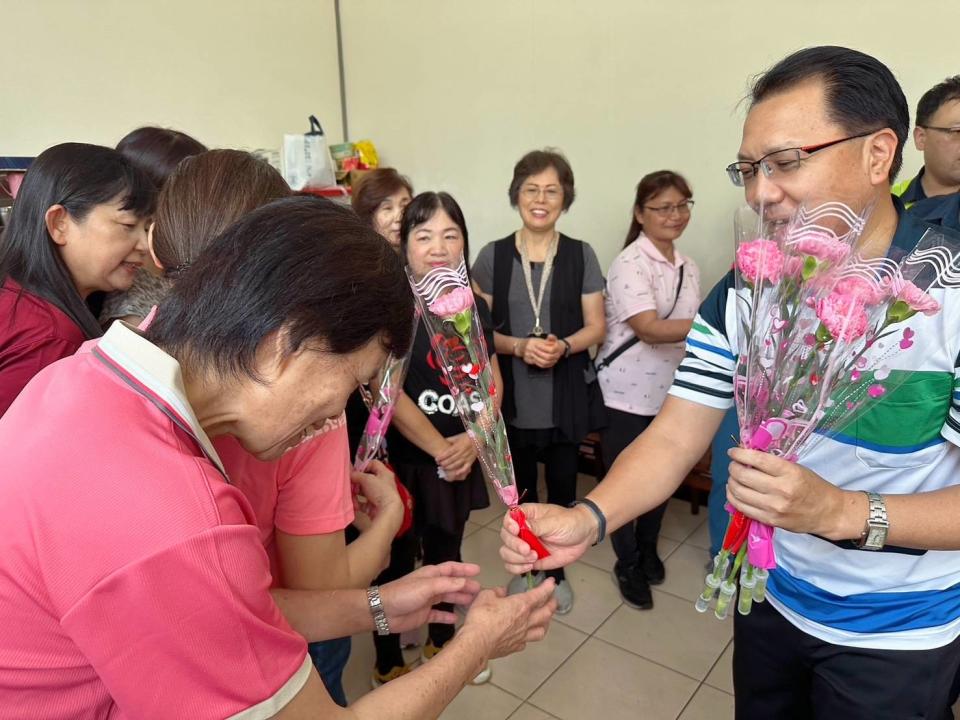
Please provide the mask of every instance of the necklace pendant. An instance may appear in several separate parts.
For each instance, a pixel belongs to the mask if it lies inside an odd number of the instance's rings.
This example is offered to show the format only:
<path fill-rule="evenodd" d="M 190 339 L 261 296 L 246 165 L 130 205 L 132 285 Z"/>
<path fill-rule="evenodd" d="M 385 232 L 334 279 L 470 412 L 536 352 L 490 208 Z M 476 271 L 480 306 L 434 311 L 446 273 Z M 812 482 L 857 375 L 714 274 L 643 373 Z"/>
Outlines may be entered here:
<path fill-rule="evenodd" d="M 538 322 L 532 329 L 532 335 L 536 336 L 540 336 L 544 335 L 544 331 Z"/>

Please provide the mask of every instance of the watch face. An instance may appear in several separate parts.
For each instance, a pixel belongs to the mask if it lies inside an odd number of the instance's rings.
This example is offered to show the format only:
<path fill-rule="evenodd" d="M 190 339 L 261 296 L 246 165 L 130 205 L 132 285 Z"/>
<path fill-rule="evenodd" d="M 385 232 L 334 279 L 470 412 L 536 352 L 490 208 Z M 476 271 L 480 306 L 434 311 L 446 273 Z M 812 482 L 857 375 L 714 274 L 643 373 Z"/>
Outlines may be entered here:
<path fill-rule="evenodd" d="M 868 532 L 865 544 L 865 546 L 872 548 L 879 548 L 884 545 L 887 533 L 885 528 L 871 527 Z"/>

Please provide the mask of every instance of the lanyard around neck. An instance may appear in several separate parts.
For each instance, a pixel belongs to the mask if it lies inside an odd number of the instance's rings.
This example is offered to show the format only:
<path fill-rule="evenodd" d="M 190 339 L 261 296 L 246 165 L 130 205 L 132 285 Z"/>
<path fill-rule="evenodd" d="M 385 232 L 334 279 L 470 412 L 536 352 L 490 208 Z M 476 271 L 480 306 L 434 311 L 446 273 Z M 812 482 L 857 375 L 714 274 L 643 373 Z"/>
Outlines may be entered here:
<path fill-rule="evenodd" d="M 518 243 L 524 277 L 529 299 L 535 316 L 532 334 L 536 336 L 542 335 L 544 331 L 541 325 L 541 312 L 542 304 L 548 279 L 552 270 L 559 243 L 559 233 L 555 232 L 547 248 L 541 279 L 538 291 L 535 296 L 533 286 L 532 273 L 526 241 L 521 230 L 518 234 Z"/>

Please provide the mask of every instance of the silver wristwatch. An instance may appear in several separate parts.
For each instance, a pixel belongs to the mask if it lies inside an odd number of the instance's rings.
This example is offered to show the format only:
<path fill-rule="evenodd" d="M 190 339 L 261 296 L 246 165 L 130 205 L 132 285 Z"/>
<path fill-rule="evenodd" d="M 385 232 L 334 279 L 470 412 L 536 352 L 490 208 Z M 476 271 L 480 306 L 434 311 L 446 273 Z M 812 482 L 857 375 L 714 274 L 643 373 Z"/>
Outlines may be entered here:
<path fill-rule="evenodd" d="M 889 523 L 885 503 L 881 495 L 871 492 L 866 492 L 869 503 L 869 515 L 857 547 L 864 550 L 881 550 L 885 544 L 889 528 Z"/>
<path fill-rule="evenodd" d="M 385 614 L 383 609 L 378 585 L 373 585 L 366 590 L 370 610 L 374 623 L 377 634 L 381 636 L 389 635 L 391 631 Z"/>

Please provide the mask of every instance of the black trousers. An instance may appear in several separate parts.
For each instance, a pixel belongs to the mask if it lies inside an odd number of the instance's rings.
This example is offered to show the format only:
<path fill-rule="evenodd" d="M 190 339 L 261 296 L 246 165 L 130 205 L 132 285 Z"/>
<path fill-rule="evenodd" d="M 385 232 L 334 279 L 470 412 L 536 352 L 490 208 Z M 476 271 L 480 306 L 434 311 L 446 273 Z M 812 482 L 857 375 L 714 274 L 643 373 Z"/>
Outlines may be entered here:
<path fill-rule="evenodd" d="M 540 502 L 538 490 L 538 463 L 543 462 L 545 466 L 545 477 L 547 489 L 547 502 L 567 507 L 576 500 L 576 488 L 578 468 L 579 448 L 577 444 L 556 441 L 554 429 L 536 430 L 519 429 L 508 426 L 508 436 L 518 488 L 523 502 Z M 565 578 L 563 567 L 555 570 L 546 571 L 546 575 L 560 581 Z"/>
<path fill-rule="evenodd" d="M 733 664 L 737 720 L 940 720 L 953 717 L 948 708 L 949 691 L 960 661 L 960 638 L 947 646 L 930 650 L 904 651 L 863 649 L 834 645 L 817 639 L 797 629 L 767 602 L 754 605 L 750 615 L 735 614 Z"/>
<path fill-rule="evenodd" d="M 639 561 L 640 549 L 645 545 L 656 545 L 667 503 L 664 503 L 611 533 L 611 543 L 622 566 L 636 565 Z M 651 424 L 655 416 L 642 416 L 613 409 L 607 407 L 607 425 L 602 436 L 602 454 L 605 467 L 609 469 L 623 450 Z"/>

